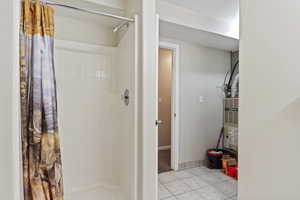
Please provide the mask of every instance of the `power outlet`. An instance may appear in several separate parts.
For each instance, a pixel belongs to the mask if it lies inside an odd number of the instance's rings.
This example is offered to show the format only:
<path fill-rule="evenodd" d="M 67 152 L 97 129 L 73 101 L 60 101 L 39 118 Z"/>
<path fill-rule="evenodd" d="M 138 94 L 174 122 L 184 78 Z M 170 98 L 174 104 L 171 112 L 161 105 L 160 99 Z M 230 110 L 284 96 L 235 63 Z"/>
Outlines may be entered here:
<path fill-rule="evenodd" d="M 200 104 L 201 104 L 205 102 L 205 97 L 203 96 L 199 96 L 199 98 L 198 99 Z"/>

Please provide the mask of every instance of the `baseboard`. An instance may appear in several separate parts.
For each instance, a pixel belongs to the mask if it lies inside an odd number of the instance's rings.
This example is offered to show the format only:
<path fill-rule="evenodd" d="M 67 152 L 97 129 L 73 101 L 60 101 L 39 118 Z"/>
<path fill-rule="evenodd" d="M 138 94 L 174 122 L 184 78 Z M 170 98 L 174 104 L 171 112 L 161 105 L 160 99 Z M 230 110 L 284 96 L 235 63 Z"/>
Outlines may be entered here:
<path fill-rule="evenodd" d="M 179 170 L 187 169 L 191 168 L 200 167 L 205 165 L 205 162 L 202 160 L 196 160 L 198 161 L 194 161 L 184 162 L 179 164 Z"/>
<path fill-rule="evenodd" d="M 159 146 L 158 149 L 159 151 L 166 150 L 170 150 L 171 148 L 170 144 L 169 146 Z"/>

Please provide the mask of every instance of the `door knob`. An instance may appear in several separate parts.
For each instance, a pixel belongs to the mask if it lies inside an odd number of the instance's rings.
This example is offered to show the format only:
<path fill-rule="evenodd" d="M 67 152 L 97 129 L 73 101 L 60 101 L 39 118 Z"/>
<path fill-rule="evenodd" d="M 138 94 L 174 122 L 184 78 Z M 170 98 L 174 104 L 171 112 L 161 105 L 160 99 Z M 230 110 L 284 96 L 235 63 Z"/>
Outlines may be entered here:
<path fill-rule="evenodd" d="M 155 126 L 159 126 L 164 122 L 162 120 L 156 120 L 155 124 L 157 125 Z"/>

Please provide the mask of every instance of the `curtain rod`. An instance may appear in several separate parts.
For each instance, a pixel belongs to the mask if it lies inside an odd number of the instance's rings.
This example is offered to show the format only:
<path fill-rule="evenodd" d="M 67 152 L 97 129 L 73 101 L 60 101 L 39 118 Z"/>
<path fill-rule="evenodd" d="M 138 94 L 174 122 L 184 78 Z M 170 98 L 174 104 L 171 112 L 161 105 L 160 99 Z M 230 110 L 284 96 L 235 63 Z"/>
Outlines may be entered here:
<path fill-rule="evenodd" d="M 63 7 L 79 11 L 86 12 L 92 14 L 108 17 L 114 18 L 120 20 L 130 22 L 134 22 L 134 19 L 125 17 L 124 16 L 120 16 L 108 13 L 96 11 L 87 9 L 74 6 L 73 6 L 69 4 L 56 2 L 54 1 L 46 0 L 46 4 L 57 6 Z"/>

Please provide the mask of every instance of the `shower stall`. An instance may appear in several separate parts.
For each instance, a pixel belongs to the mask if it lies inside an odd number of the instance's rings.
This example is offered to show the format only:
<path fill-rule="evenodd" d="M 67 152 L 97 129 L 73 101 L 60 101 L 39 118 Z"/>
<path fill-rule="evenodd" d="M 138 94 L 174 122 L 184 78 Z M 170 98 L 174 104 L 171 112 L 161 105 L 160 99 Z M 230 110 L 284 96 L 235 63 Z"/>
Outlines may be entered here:
<path fill-rule="evenodd" d="M 137 179 L 137 128 L 136 119 L 137 105 L 137 49 L 137 17 L 124 19 L 113 16 L 101 16 L 93 11 L 77 9 L 52 3 L 55 10 L 56 35 L 55 40 L 55 66 L 57 79 L 58 113 L 61 141 L 65 196 L 65 200 L 131 200 L 135 199 Z"/>

